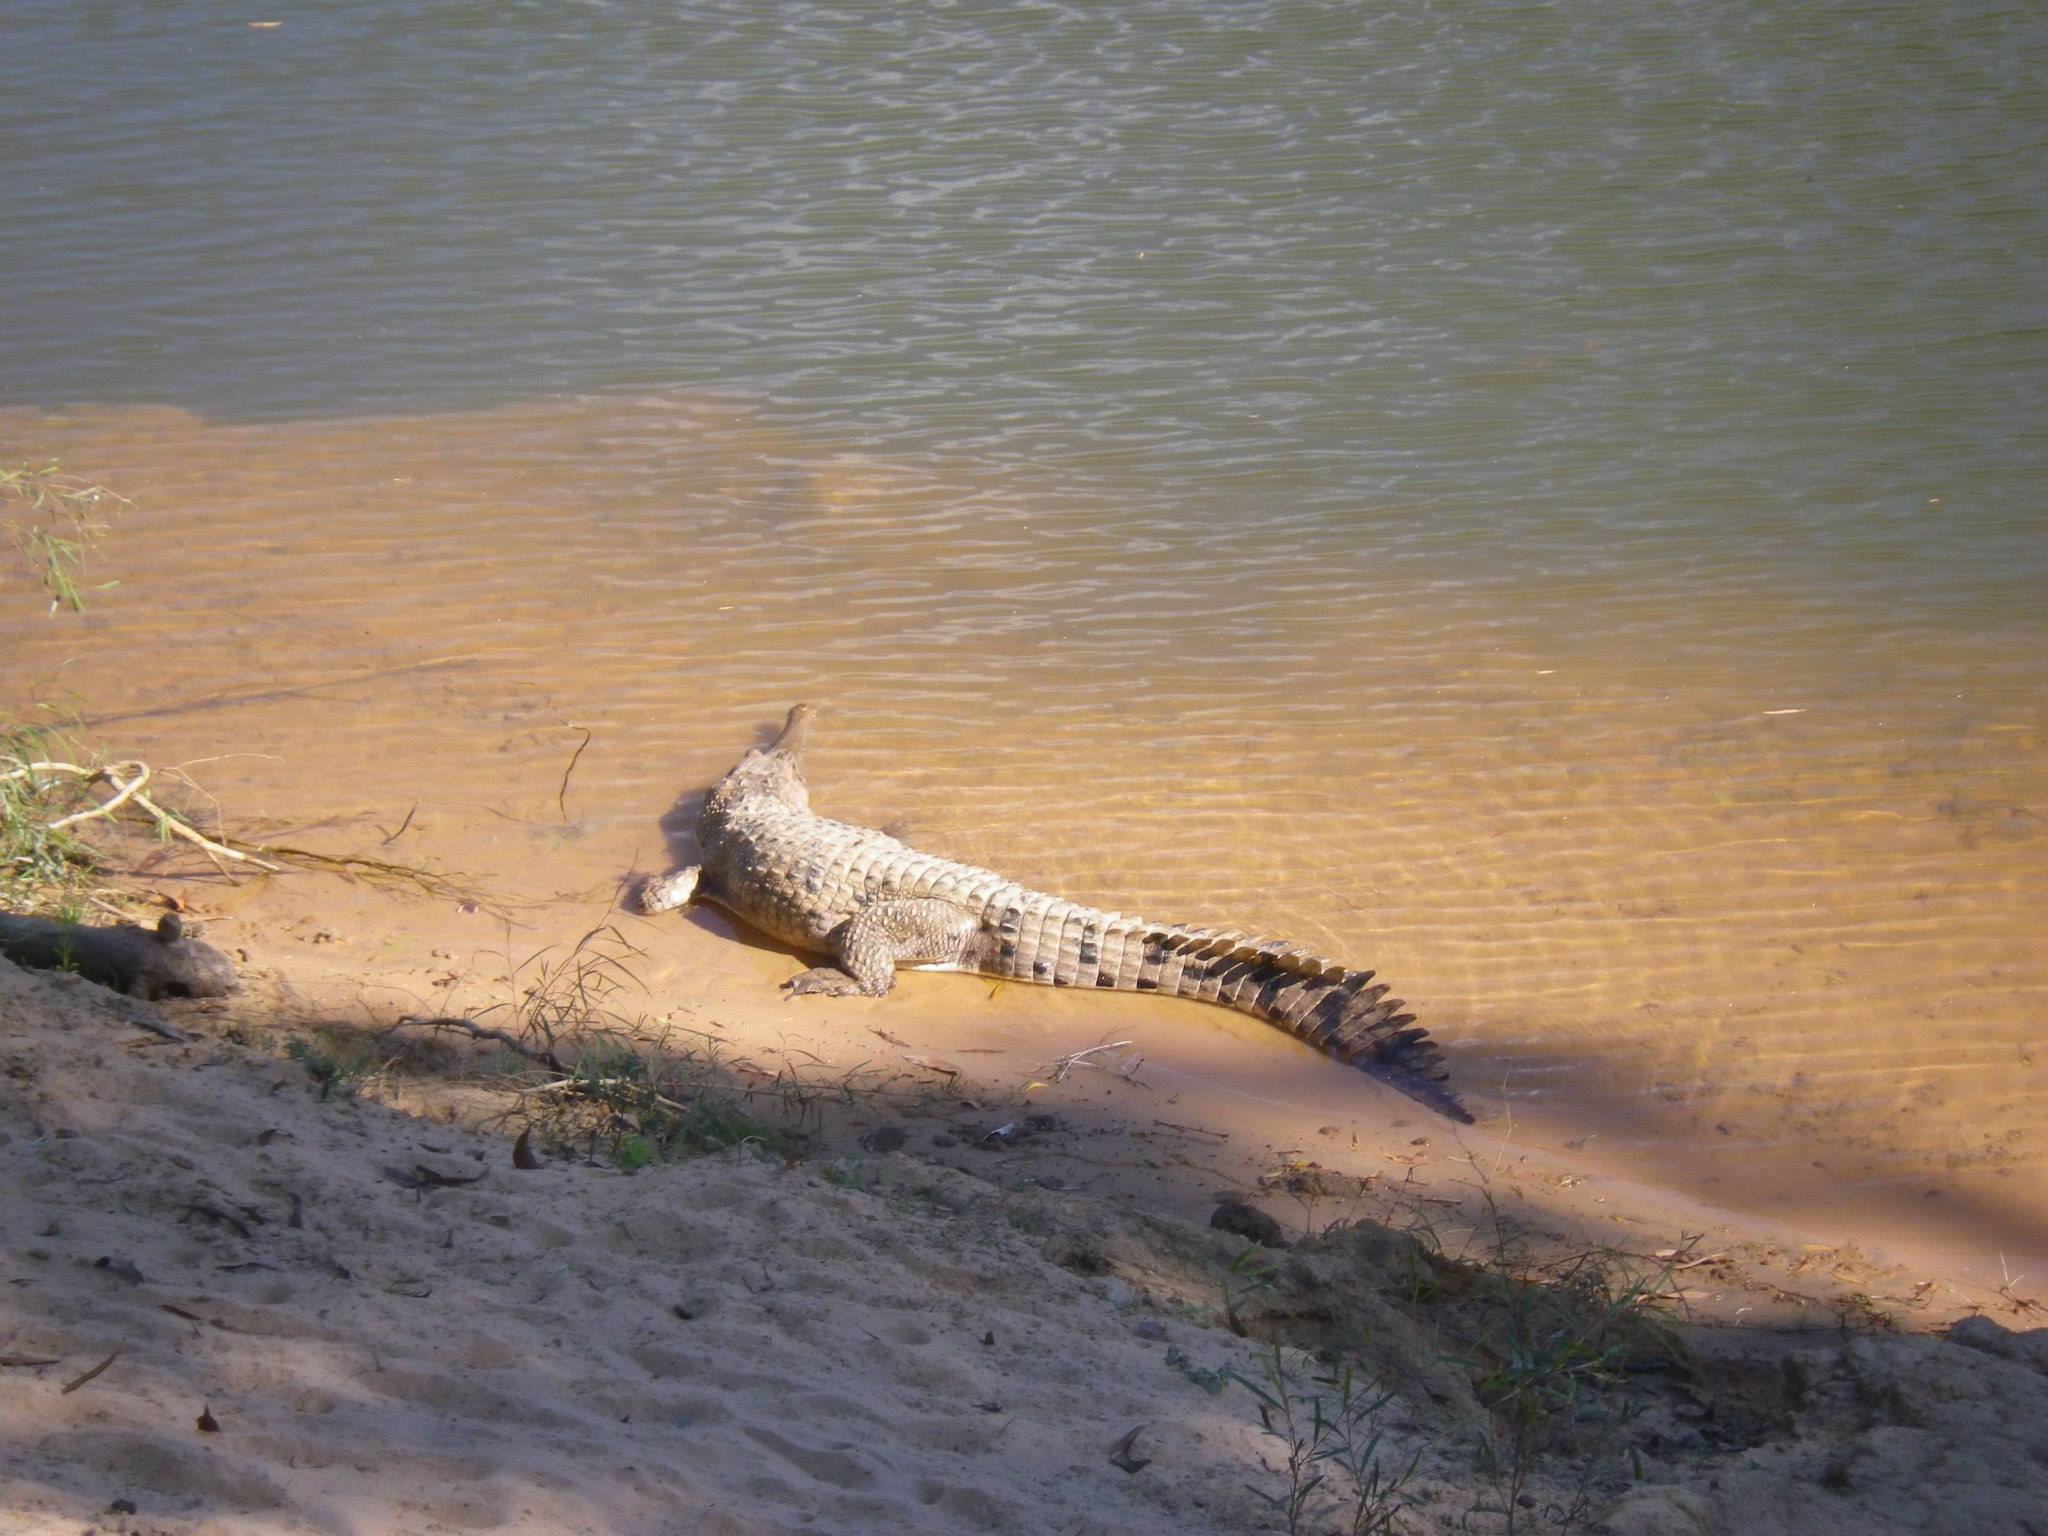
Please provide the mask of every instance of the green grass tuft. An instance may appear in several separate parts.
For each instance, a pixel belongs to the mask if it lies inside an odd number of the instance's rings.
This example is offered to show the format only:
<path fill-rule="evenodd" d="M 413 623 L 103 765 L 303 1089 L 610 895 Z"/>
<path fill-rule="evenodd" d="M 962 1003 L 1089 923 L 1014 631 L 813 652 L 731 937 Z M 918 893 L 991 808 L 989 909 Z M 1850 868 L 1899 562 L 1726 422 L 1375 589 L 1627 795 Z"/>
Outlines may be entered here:
<path fill-rule="evenodd" d="M 83 910 L 82 889 L 96 863 L 90 849 L 67 829 L 50 826 L 78 806 L 75 780 L 39 771 L 35 765 L 65 754 L 69 749 L 55 730 L 26 724 L 0 723 L 0 906 L 10 910 L 55 910 L 59 915 L 74 916 Z"/>
<path fill-rule="evenodd" d="M 382 1064 L 375 1050 L 366 1042 L 334 1031 L 320 1030 L 311 1038 L 296 1038 L 286 1042 L 286 1056 L 300 1063 L 319 1086 L 319 1098 L 324 1101 L 332 1097 L 351 1098 L 381 1069 Z"/>
<path fill-rule="evenodd" d="M 91 589 L 81 585 L 89 553 L 109 532 L 100 515 L 110 504 L 130 505 L 129 500 L 105 487 L 63 473 L 59 464 L 53 461 L 40 467 L 28 464 L 0 469 L 0 520 L 25 563 L 50 596 L 50 611 L 83 611 L 86 590 L 106 590 L 118 583 L 103 583 Z"/>

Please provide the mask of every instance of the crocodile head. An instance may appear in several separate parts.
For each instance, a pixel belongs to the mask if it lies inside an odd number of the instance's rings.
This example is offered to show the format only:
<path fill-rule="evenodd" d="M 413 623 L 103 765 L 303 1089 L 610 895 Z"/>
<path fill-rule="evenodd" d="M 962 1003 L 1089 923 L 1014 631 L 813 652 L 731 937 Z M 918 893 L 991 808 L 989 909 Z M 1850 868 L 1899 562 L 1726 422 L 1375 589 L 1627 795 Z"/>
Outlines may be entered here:
<path fill-rule="evenodd" d="M 792 708 L 782 731 L 770 746 L 751 749 L 708 793 L 700 820 L 700 830 L 715 830 L 743 808 L 764 802 L 777 803 L 798 811 L 808 810 L 808 794 L 801 770 L 809 723 L 814 714 L 813 706 L 800 704 Z"/>

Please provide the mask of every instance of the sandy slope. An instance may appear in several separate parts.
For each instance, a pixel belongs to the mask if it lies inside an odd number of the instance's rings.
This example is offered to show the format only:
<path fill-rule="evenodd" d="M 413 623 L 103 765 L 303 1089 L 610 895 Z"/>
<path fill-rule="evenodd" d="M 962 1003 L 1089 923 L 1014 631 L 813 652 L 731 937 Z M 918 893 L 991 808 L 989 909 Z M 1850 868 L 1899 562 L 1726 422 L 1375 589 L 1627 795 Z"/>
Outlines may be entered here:
<path fill-rule="evenodd" d="M 0 970 L 0 1412 L 0 1532 L 395 1532 L 1240 1532 L 1271 1520 L 1244 1484 L 1273 1487 L 1274 1454 L 1241 1387 L 1212 1394 L 1165 1358 L 1256 1373 L 1256 1345 L 1213 1325 L 1222 1273 L 1243 1240 L 1067 1194 L 1014 1191 L 896 1153 L 821 1169 L 734 1152 L 633 1176 L 588 1166 L 514 1170 L 504 1141 L 362 1101 L 317 1101 L 300 1067 L 214 1037 L 168 1043 L 127 1023 L 139 1007 L 78 981 Z M 1642 1421 L 1643 1482 L 1602 1487 L 1587 1518 L 1617 1532 L 2048 1532 L 2048 1331 L 2014 1335 L 1980 1318 L 1951 1339 L 1892 1337 L 1718 1338 L 1687 1397 L 1653 1399 Z M 1470 1437 L 1483 1421 L 1463 1379 L 1372 1286 L 1364 1248 L 1292 1259 L 1278 1289 L 1311 1310 L 1352 1285 L 1403 1395 L 1384 1414 L 1389 1457 L 1423 1452 L 1406 1530 L 1495 1530 L 1497 1483 L 1477 1470 Z M 1533 1483 L 1524 1529 L 1569 1500 L 1572 1471 L 1560 1465 Z M 1139 1425 L 1136 1472 L 1112 1464 L 1112 1446 Z M 479 1183 L 420 1187 L 421 1168 Z"/>

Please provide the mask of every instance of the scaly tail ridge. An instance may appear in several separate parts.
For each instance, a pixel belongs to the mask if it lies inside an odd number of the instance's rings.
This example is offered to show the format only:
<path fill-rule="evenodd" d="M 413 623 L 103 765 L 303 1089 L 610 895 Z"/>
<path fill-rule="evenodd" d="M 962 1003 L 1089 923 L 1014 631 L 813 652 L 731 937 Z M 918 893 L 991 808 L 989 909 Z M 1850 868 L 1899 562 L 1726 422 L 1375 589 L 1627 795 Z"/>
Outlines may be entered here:
<path fill-rule="evenodd" d="M 1418 1101 L 1462 1123 L 1474 1119 L 1447 1084 L 1448 1068 L 1437 1045 L 1371 970 L 1352 970 L 1296 946 L 1226 932 L 1112 922 L 1101 946 L 1122 956 L 1114 973 L 1105 966 L 1098 983 L 1214 1002 L 1272 1022 L 1323 1052 L 1383 1080 Z M 1134 972 L 1127 959 L 1134 951 L 1138 958 Z"/>

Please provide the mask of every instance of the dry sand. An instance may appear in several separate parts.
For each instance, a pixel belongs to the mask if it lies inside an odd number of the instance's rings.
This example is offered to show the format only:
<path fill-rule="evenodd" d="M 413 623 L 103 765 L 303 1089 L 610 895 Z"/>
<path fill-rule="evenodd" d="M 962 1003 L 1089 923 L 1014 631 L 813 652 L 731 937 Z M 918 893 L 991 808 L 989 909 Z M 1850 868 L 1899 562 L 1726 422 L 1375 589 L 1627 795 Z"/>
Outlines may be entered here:
<path fill-rule="evenodd" d="M 1505 1482 L 1475 1449 L 1490 1428 L 1455 1340 L 1473 1336 L 1476 1274 L 1368 1221 L 1272 1261 L 1269 1284 L 1245 1285 L 1247 1242 L 1121 1197 L 1082 1195 L 1027 1160 L 954 1148 L 967 1171 L 915 1153 L 988 1106 L 956 1098 L 910 1126 L 909 1149 L 781 1159 L 743 1148 L 631 1174 L 567 1159 L 516 1170 L 507 1137 L 475 1129 L 493 1095 L 414 1079 L 401 1089 L 325 1100 L 261 1024 L 289 1025 L 290 980 L 270 975 L 230 1004 L 141 1005 L 80 981 L 0 966 L 0 1146 L 13 1174 L 0 1201 L 0 1530 L 10 1533 L 445 1532 L 1237 1532 L 1286 1527 L 1253 1491 L 1279 1491 L 1283 1456 L 1242 1385 L 1212 1391 L 1214 1371 L 1259 1376 L 1263 1342 L 1223 1326 L 1226 1293 L 1254 1336 L 1289 1323 L 1305 1341 L 1345 1338 L 1395 1395 L 1376 1418 L 1389 1471 L 1420 1455 L 1399 1530 L 1498 1531 Z M 1627 1389 L 1582 1396 L 1524 1488 L 1518 1528 L 1653 1533 L 2048 1532 L 2048 1331 L 1966 1316 L 1942 1337 L 1883 1332 L 1841 1301 L 1816 1317 L 1776 1313 L 1772 1327 L 1686 1329 L 1686 1367 L 1635 1357 Z M 137 1016 L 170 1019 L 187 1044 L 135 1027 Z M 1320 1509 L 1303 1530 L 1347 1528 Z M 1111 1453 L 1136 1428 L 1127 1470 Z M 476 1182 L 421 1184 L 421 1170 Z"/>

